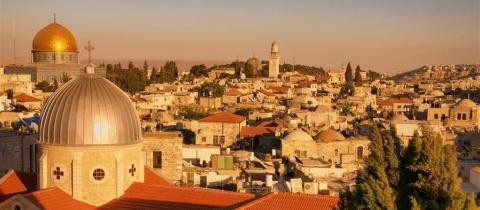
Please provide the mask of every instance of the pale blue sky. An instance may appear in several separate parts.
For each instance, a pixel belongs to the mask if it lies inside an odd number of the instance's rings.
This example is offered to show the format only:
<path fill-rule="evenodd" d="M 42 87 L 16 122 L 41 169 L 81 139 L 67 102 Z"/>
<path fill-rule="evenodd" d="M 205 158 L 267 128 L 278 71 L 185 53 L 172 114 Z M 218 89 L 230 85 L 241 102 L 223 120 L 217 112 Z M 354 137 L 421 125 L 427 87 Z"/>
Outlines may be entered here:
<path fill-rule="evenodd" d="M 17 44 L 17 57 L 29 57 L 32 38 L 39 29 L 51 22 L 53 12 L 57 12 L 58 22 L 66 26 L 75 34 L 79 46 L 84 46 L 89 39 L 96 45 L 94 57 L 108 59 L 234 60 L 237 56 L 242 60 L 254 54 L 261 59 L 267 59 L 270 42 L 276 40 L 280 44 L 281 58 L 290 63 L 293 56 L 298 63 L 334 68 L 349 61 L 362 67 L 387 72 L 410 69 L 425 64 L 480 63 L 479 42 L 479 0 L 404 0 L 400 1 L 372 0 L 289 1 L 271 0 L 256 1 L 198 0 L 147 1 L 107 0 L 56 1 L 51 0 L 0 0 L 1 54 L 4 61 L 12 57 L 12 25 L 14 18 Z M 82 51 L 81 56 L 85 59 L 86 53 Z"/>

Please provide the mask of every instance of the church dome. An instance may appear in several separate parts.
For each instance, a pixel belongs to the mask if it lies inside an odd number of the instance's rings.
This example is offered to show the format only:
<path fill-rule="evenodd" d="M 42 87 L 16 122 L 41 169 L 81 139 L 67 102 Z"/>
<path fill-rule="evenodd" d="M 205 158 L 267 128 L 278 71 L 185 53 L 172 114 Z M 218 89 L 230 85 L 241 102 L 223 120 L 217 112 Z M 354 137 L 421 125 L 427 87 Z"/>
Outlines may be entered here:
<path fill-rule="evenodd" d="M 287 135 L 284 139 L 286 141 L 313 141 L 312 137 L 306 132 L 300 129 L 297 129 Z"/>
<path fill-rule="evenodd" d="M 462 100 L 458 102 L 456 106 L 459 107 L 476 107 L 477 105 L 476 103 L 469 99 L 462 99 Z"/>
<path fill-rule="evenodd" d="M 85 74 L 68 82 L 50 96 L 46 102 L 41 115 L 41 120 L 39 138 L 40 143 L 59 145 L 116 145 L 131 144 L 139 142 L 141 129 L 138 115 L 132 103 L 126 94 L 113 83 L 102 77 L 91 74 Z"/>
<path fill-rule="evenodd" d="M 74 52 L 78 52 L 76 40 L 72 33 L 65 27 L 55 22 L 46 26 L 39 31 L 38 31 L 33 40 L 32 47 L 32 52 L 51 52 L 55 51 Z"/>
<path fill-rule="evenodd" d="M 254 57 L 252 57 L 248 59 L 246 63 L 254 67 L 255 70 L 259 70 L 261 67 L 261 62 L 258 58 Z"/>
<path fill-rule="evenodd" d="M 444 93 L 442 91 L 438 90 L 434 90 L 429 93 L 429 94 L 435 97 L 439 97 L 444 96 Z"/>
<path fill-rule="evenodd" d="M 327 130 L 321 132 L 315 137 L 315 141 L 317 142 L 321 142 L 340 141 L 345 140 L 345 138 L 342 134 L 335 130 L 331 129 L 327 129 Z"/>

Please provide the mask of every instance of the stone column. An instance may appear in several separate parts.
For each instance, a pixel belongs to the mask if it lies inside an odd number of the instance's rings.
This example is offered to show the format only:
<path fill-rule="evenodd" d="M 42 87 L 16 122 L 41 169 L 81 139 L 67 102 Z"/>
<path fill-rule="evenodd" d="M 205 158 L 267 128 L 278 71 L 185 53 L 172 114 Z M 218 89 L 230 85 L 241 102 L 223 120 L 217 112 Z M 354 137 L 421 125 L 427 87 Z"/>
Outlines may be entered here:
<path fill-rule="evenodd" d="M 73 155 L 72 166 L 71 179 L 72 177 L 72 197 L 78 200 L 83 200 L 81 199 L 82 189 L 82 159 L 83 153 L 79 152 L 75 152 L 71 155 Z"/>
<path fill-rule="evenodd" d="M 42 154 L 40 158 L 39 159 L 39 169 L 38 184 L 39 189 L 42 189 L 47 188 L 48 184 L 48 170 L 47 159 L 47 155 L 46 151 L 42 151 Z"/>
<path fill-rule="evenodd" d="M 124 173 L 125 165 L 123 159 L 123 154 L 119 152 L 120 153 L 115 154 L 116 172 L 116 177 L 115 175 L 116 181 L 116 197 L 123 195 L 125 188 L 125 182 Z"/>

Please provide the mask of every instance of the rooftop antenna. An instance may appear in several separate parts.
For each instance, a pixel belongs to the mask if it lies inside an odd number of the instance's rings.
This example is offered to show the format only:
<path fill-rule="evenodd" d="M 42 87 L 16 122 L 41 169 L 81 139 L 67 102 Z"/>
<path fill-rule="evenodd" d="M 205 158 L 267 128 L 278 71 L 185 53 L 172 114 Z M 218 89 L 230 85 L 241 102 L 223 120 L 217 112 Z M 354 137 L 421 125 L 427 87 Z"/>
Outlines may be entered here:
<path fill-rule="evenodd" d="M 93 51 L 95 49 L 93 45 L 91 45 L 91 41 L 89 39 L 87 46 L 84 47 L 84 49 L 88 51 L 88 64 L 92 63 L 91 62 L 91 51 Z"/>
<path fill-rule="evenodd" d="M 16 32 L 15 23 L 15 18 L 14 18 L 12 23 L 12 27 L 13 41 L 13 55 L 14 65 L 16 65 L 16 34 L 15 30 Z"/>
<path fill-rule="evenodd" d="M 292 64 L 293 62 L 292 68 L 292 72 L 296 71 L 295 70 L 295 57 L 292 57 Z"/>

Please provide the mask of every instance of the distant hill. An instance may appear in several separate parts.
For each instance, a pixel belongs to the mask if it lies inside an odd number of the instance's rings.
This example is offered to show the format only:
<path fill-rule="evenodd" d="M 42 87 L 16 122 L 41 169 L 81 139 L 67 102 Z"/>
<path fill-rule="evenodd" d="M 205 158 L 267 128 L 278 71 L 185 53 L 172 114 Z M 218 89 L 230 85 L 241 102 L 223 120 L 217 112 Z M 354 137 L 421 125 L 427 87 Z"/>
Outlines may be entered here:
<path fill-rule="evenodd" d="M 449 82 L 447 81 L 462 79 L 475 77 L 480 75 L 480 65 L 476 64 L 459 64 L 455 65 L 448 65 L 426 66 L 422 66 L 418 68 L 408 71 L 400 73 L 388 78 L 399 82 L 401 81 L 406 82 Z"/>

